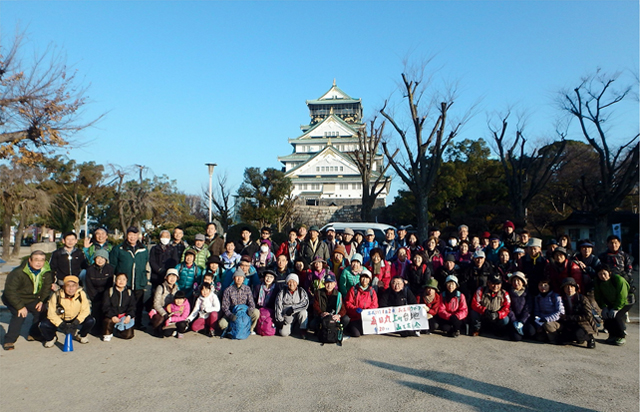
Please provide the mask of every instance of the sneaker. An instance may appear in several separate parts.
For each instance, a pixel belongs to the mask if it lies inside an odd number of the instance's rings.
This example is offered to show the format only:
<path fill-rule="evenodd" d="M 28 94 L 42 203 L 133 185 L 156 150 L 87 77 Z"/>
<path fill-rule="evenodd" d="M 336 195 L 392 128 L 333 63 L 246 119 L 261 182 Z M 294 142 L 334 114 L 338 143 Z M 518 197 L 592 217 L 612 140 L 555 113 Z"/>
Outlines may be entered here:
<path fill-rule="evenodd" d="M 177 331 L 173 331 L 173 333 L 171 335 L 172 337 L 176 337 L 177 335 Z"/>
<path fill-rule="evenodd" d="M 30 335 L 28 335 L 27 340 L 28 341 L 35 341 L 37 340 L 34 336 Z"/>
<path fill-rule="evenodd" d="M 52 348 L 55 344 L 57 341 L 57 337 L 54 337 L 53 339 L 44 343 L 44 347 L 47 348 Z"/>
<path fill-rule="evenodd" d="M 461 331 L 457 330 L 453 333 L 453 337 L 456 338 L 460 336 L 460 332 Z"/>
<path fill-rule="evenodd" d="M 594 338 L 590 338 L 587 342 L 587 346 L 586 347 L 590 349 L 594 349 L 596 347 L 596 343 Z"/>
<path fill-rule="evenodd" d="M 350 336 L 348 335 L 343 335 L 342 340 L 343 341 L 349 340 L 350 338 Z"/>
<path fill-rule="evenodd" d="M 113 334 L 109 334 L 111 335 L 105 335 L 103 336 L 103 340 L 104 342 L 108 342 L 112 340 Z"/>
<path fill-rule="evenodd" d="M 607 344 L 615 344 L 615 341 L 618 339 L 616 338 L 611 336 L 609 337 L 605 340 L 606 345 Z"/>
<path fill-rule="evenodd" d="M 14 345 L 14 343 L 4 343 L 3 345 L 3 349 L 7 351 L 16 349 L 15 348 Z"/>
<path fill-rule="evenodd" d="M 416 337 L 420 337 L 421 335 L 420 331 L 415 331 L 415 335 Z"/>
<path fill-rule="evenodd" d="M 87 336 L 81 336 L 77 334 L 78 335 L 75 335 L 73 339 L 82 344 L 86 344 L 89 343 L 89 340 Z"/>
<path fill-rule="evenodd" d="M 621 346 L 625 344 L 626 343 L 626 339 L 624 338 L 618 338 L 617 340 L 616 338 L 614 342 L 616 346 Z"/>
<path fill-rule="evenodd" d="M 179 339 L 181 339 L 185 336 L 184 335 L 183 333 L 177 333 L 177 336 L 175 336 Z"/>
<path fill-rule="evenodd" d="M 251 331 L 250 335 L 256 335 L 256 332 L 255 331 Z"/>

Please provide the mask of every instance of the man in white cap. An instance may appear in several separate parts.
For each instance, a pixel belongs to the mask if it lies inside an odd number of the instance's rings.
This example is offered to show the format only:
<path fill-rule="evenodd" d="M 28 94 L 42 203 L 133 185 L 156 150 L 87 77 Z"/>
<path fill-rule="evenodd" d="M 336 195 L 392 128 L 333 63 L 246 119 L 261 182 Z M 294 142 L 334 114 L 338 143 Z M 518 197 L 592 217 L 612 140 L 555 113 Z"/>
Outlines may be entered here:
<path fill-rule="evenodd" d="M 275 309 L 275 319 L 277 323 L 279 335 L 285 337 L 290 335 L 294 324 L 298 325 L 302 339 L 306 339 L 307 321 L 307 309 L 309 305 L 308 295 L 304 289 L 298 287 L 299 283 L 299 279 L 297 275 L 292 273 L 286 277 L 287 289 L 281 289 L 276 298 Z"/>

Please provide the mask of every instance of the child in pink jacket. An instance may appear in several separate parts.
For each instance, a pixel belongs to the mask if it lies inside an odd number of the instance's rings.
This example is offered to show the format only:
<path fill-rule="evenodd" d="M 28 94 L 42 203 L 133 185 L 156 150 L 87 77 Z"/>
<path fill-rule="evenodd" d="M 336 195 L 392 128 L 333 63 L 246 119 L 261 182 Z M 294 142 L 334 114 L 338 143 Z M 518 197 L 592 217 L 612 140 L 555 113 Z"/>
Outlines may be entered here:
<path fill-rule="evenodd" d="M 187 318 L 189 317 L 191 311 L 189 302 L 186 298 L 184 291 L 178 291 L 174 296 L 173 302 L 166 306 L 166 310 L 169 315 L 163 328 L 163 333 L 164 337 L 175 336 L 180 339 L 187 330 L 188 326 Z"/>

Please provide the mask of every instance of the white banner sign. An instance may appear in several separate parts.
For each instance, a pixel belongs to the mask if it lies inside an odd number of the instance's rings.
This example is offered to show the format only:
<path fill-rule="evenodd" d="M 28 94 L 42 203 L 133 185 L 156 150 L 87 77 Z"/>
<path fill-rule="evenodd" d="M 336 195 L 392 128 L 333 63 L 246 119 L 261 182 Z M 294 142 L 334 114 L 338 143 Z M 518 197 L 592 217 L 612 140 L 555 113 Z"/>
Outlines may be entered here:
<path fill-rule="evenodd" d="M 428 330 L 427 309 L 426 305 L 421 304 L 363 310 L 361 314 L 362 318 L 363 334 L 380 334 L 391 333 L 410 330 Z"/>

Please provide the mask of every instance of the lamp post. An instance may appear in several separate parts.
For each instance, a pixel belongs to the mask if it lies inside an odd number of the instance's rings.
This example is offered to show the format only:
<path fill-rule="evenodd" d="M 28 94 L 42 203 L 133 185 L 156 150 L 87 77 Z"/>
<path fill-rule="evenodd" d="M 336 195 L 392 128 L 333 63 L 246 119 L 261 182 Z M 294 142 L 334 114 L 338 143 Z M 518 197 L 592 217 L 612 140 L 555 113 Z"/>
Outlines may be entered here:
<path fill-rule="evenodd" d="M 208 204 L 209 212 L 209 218 L 208 222 L 212 222 L 212 178 L 214 170 L 214 169 L 217 164 L 213 163 L 207 163 L 206 166 L 208 167 L 209 177 L 209 206 Z"/>

